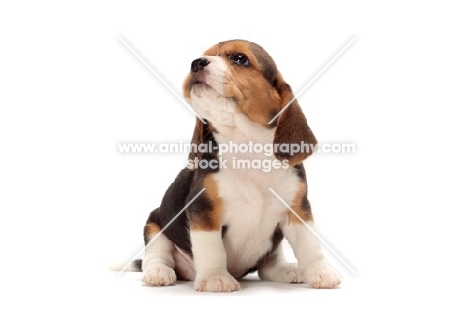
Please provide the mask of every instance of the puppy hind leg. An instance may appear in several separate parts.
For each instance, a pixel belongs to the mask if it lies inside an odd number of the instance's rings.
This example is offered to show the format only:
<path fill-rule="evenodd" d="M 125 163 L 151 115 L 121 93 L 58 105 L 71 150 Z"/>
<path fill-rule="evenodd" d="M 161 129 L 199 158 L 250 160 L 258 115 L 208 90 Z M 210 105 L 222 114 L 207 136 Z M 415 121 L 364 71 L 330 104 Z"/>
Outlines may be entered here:
<path fill-rule="evenodd" d="M 176 280 L 176 274 L 174 270 L 175 266 L 175 262 L 173 255 L 174 244 L 161 232 L 160 226 L 152 222 L 148 222 L 145 227 L 145 241 L 146 245 L 145 252 L 142 262 L 143 278 L 143 282 L 148 285 L 160 286 L 173 285 Z"/>
<path fill-rule="evenodd" d="M 293 263 L 287 262 L 284 256 L 282 246 L 281 244 L 259 264 L 258 270 L 258 274 L 261 279 L 275 282 L 296 283 L 301 283 L 300 271 L 297 263 Z"/>

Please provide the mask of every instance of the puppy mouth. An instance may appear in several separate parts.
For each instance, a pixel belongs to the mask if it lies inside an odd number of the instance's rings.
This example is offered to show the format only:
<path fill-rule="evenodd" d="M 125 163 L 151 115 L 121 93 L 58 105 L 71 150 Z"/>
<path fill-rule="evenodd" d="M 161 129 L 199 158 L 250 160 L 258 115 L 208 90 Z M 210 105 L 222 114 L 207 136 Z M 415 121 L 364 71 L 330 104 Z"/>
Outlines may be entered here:
<path fill-rule="evenodd" d="M 202 84 L 209 85 L 206 80 L 204 74 L 195 73 L 197 74 L 192 74 L 190 77 L 189 83 L 190 89 L 195 85 Z"/>
<path fill-rule="evenodd" d="M 199 72 L 197 72 L 194 76 L 194 84 L 205 84 L 209 85 L 207 81 L 205 72 L 203 71 Z"/>
<path fill-rule="evenodd" d="M 192 85 L 192 86 L 195 85 L 205 85 L 210 86 L 206 81 L 197 79 Z"/>
<path fill-rule="evenodd" d="M 217 92 L 218 92 L 215 87 L 208 82 L 205 73 L 201 72 L 200 72 L 193 75 L 192 76 L 190 80 L 190 89 L 194 88 L 192 87 L 197 87 L 197 88 L 201 87 L 204 88 L 208 88 L 212 89 Z M 221 95 L 222 97 L 222 94 L 218 94 Z"/>
<path fill-rule="evenodd" d="M 194 87 L 199 88 L 209 88 L 214 90 L 214 88 L 208 83 L 205 80 L 197 79 L 192 83 L 190 88 L 193 89 Z"/>
<path fill-rule="evenodd" d="M 213 95 L 218 98 L 226 98 L 225 94 L 222 92 L 221 83 L 217 83 L 213 84 L 208 74 L 203 71 L 191 74 L 188 82 L 188 89 L 189 93 L 195 92 L 194 94 L 202 95 L 200 94 L 207 94 L 211 93 L 213 97 Z"/>

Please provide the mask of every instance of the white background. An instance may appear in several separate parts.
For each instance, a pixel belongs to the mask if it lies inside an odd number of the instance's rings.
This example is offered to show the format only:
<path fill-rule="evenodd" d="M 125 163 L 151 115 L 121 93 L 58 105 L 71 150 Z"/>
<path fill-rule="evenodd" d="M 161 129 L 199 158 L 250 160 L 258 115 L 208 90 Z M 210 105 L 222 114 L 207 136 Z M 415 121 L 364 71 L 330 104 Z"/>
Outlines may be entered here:
<path fill-rule="evenodd" d="M 467 118 L 468 46 L 466 10 L 460 1 L 392 1 L 385 4 L 374 1 L 311 3 L 300 1 L 238 1 L 233 2 L 203 1 L 125 2 L 121 1 L 41 2 L 2 2 L 0 10 L 0 218 L 2 303 L 9 304 L 9 309 L 44 306 L 50 309 L 170 308 L 168 303 L 206 309 L 246 307 L 246 303 L 316 309 L 411 309 L 428 305 L 453 310 L 466 308 L 466 262 Z M 168 288 L 142 287 L 137 273 L 118 276 L 105 270 L 109 263 L 129 260 L 143 248 L 142 228 L 150 211 L 157 207 L 166 188 L 185 164 L 186 155 L 121 155 L 116 148 L 119 142 L 177 142 L 190 140 L 195 117 L 117 38 L 121 36 L 178 92 L 192 60 L 216 42 L 240 37 L 259 43 L 272 55 L 284 77 L 297 93 L 354 36 L 356 40 L 298 99 L 319 142 L 355 142 L 358 151 L 351 155 L 315 155 L 306 161 L 310 198 L 321 235 L 357 273 L 356 277 L 329 253 L 329 257 L 346 279 L 339 290 L 310 290 L 306 286 L 250 281 L 242 283 L 243 291 L 232 294 L 196 294 L 188 282 Z"/>

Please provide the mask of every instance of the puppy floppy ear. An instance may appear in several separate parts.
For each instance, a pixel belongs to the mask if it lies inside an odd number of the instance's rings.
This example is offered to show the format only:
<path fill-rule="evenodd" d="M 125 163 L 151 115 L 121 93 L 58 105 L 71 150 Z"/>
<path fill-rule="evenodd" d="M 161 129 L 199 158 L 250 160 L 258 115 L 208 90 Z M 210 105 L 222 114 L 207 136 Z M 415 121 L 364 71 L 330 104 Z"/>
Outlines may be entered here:
<path fill-rule="evenodd" d="M 207 122 L 205 124 L 198 118 L 197 118 L 191 142 L 191 147 L 188 159 L 194 162 L 198 157 L 198 161 L 202 159 L 205 153 L 214 152 L 211 150 L 207 150 L 204 152 L 201 152 L 205 149 L 199 146 L 203 144 L 208 147 L 211 140 L 211 147 L 217 147 L 217 144 L 214 138 L 212 133 L 214 129 L 210 123 L 206 120 L 203 121 Z"/>
<path fill-rule="evenodd" d="M 305 116 L 300 107 L 296 99 L 280 114 L 276 121 L 277 126 L 274 138 L 275 150 L 275 155 L 278 160 L 288 160 L 290 166 L 293 166 L 303 161 L 313 153 L 312 146 L 317 145 L 317 140 L 309 127 Z M 291 88 L 283 79 L 280 73 L 278 74 L 275 86 L 281 98 L 281 110 L 294 98 Z"/>

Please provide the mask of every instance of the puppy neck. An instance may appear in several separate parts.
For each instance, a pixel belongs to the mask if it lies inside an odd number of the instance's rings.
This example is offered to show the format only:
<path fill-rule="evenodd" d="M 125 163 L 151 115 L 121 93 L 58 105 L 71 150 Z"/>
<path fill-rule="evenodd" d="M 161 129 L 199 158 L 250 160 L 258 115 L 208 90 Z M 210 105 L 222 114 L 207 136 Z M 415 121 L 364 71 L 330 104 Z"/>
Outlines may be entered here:
<path fill-rule="evenodd" d="M 230 113 L 230 122 L 226 123 L 221 123 L 213 122 L 213 125 L 216 129 L 215 139 L 220 143 L 227 143 L 231 142 L 239 144 L 243 143 L 247 143 L 251 141 L 254 143 L 267 144 L 271 144 L 273 141 L 275 130 L 274 128 L 267 128 L 250 120 L 246 115 L 240 112 Z"/>

